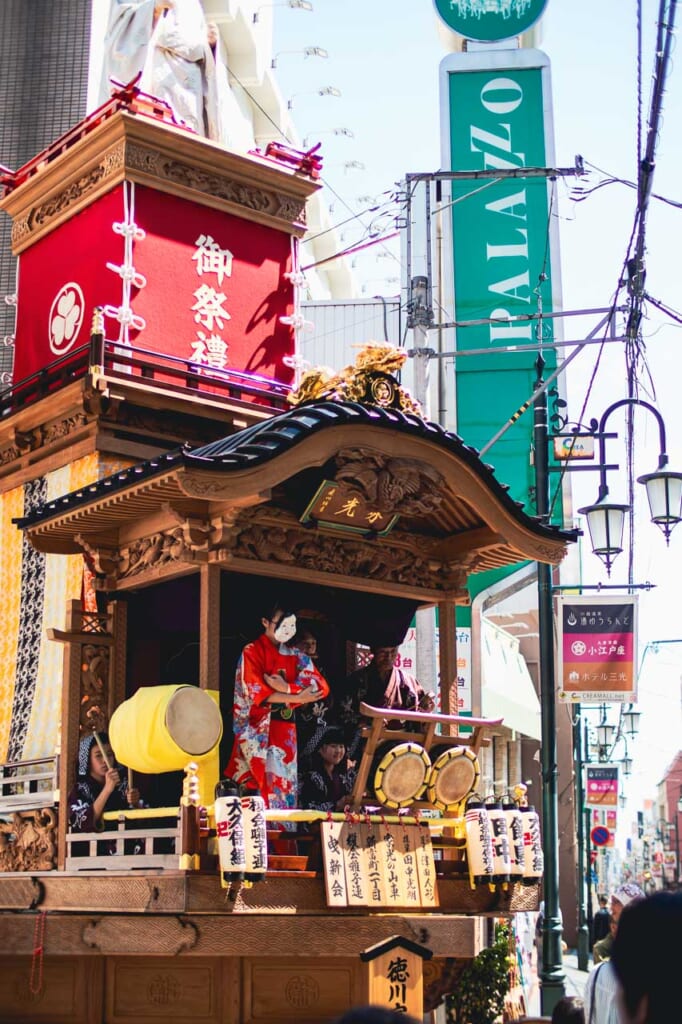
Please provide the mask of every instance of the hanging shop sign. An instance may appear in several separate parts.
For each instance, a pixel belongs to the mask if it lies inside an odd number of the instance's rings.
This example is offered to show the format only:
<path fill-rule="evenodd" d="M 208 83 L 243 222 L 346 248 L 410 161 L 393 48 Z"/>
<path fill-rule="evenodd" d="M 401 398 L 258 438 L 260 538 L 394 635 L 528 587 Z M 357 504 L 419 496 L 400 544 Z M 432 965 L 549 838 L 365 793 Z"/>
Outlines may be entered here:
<path fill-rule="evenodd" d="M 435 6 L 439 15 L 448 27 L 457 33 L 471 39 L 483 41 L 495 41 L 514 37 L 526 31 L 536 23 L 545 10 L 548 0 L 435 0 Z"/>
<path fill-rule="evenodd" d="M 428 826 L 380 824 L 350 819 L 345 822 L 321 822 L 321 833 L 327 901 L 329 907 L 347 906 L 398 907 L 416 908 L 438 906 L 434 857 Z"/>
<path fill-rule="evenodd" d="M 555 219 L 550 214 L 554 187 L 543 177 L 519 177 L 524 167 L 543 167 L 554 162 L 549 58 L 535 50 L 454 53 L 441 61 L 442 153 L 443 166 L 472 177 L 458 178 L 451 183 L 451 253 L 448 245 L 447 258 L 452 260 L 455 321 L 475 323 L 456 328 L 455 346 L 458 353 L 476 352 L 456 360 L 456 397 L 457 433 L 468 443 L 481 450 L 532 393 L 536 374 L 534 353 L 512 350 L 537 341 L 537 323 L 527 317 L 541 307 L 547 314 L 560 305 L 557 276 L 552 273 L 559 259 Z M 527 455 L 532 443 L 532 414 L 519 417 L 485 455 L 499 478 L 509 484 L 512 497 L 526 504 L 534 482 L 534 472 Z M 547 320 L 542 329 L 545 340 L 554 340 L 557 320 Z M 476 174 L 500 170 L 500 180 L 476 180 Z M 545 352 L 548 373 L 557 365 L 554 349 Z"/>
<path fill-rule="evenodd" d="M 619 771 L 617 765 L 600 764 L 600 765 L 586 765 L 585 807 L 600 809 L 607 808 L 617 808 L 618 802 L 619 780 Z M 595 824 L 602 824 L 601 820 L 595 822 Z"/>
<path fill-rule="evenodd" d="M 637 701 L 635 655 L 637 648 L 637 594 L 610 598 L 599 598 L 562 596 L 558 598 L 557 618 L 559 699 L 565 702 L 589 701 L 622 703 Z"/>

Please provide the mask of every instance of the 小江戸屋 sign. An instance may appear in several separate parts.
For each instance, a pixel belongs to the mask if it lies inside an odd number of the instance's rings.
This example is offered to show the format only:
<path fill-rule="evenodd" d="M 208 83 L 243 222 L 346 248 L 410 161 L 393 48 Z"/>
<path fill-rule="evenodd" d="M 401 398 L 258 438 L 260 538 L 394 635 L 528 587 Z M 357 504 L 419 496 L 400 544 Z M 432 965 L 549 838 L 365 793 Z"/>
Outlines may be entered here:
<path fill-rule="evenodd" d="M 447 26 L 457 33 L 470 39 L 484 41 L 496 41 L 520 35 L 533 26 L 541 16 L 549 0 L 434 0 L 437 11 Z"/>
<path fill-rule="evenodd" d="M 557 616 L 556 621 L 558 658 L 559 700 L 567 702 L 603 702 L 626 703 L 636 701 L 637 595 L 619 595 L 612 598 L 594 598 L 563 595 L 557 599 Z"/>

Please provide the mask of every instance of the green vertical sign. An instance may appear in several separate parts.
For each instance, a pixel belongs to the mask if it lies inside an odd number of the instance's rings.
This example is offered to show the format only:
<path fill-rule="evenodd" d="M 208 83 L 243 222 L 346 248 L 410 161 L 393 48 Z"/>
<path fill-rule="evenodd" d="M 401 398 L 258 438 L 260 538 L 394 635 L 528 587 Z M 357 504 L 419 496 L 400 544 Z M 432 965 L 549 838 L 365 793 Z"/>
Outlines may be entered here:
<path fill-rule="evenodd" d="M 530 398 L 536 377 L 536 351 L 511 352 L 509 347 L 535 344 L 538 339 L 538 321 L 512 321 L 512 317 L 552 311 L 552 294 L 550 185 L 546 177 L 507 176 L 497 180 L 472 178 L 453 182 L 452 215 L 455 316 L 457 322 L 483 319 L 495 322 L 456 329 L 456 352 L 481 350 L 485 353 L 459 357 L 456 362 L 457 431 L 466 442 L 481 450 L 522 404 Z M 549 70 L 539 65 L 472 69 L 468 54 L 462 69 L 448 74 L 451 167 L 455 171 L 501 171 L 546 167 L 543 76 Z M 510 495 L 534 512 L 534 472 L 532 464 L 533 411 L 529 408 L 485 454 L 485 461 L 493 464 L 498 481 L 510 485 Z M 557 365 L 554 349 L 545 350 L 546 376 Z M 541 327 L 543 340 L 553 341 L 554 321 L 546 320 Z M 519 63 L 529 65 L 530 51 L 519 51 Z M 476 590 L 492 581 L 487 574 L 485 579 L 477 577 Z M 516 54 L 504 54 L 510 64 Z M 543 54 L 538 64 L 547 64 Z"/>

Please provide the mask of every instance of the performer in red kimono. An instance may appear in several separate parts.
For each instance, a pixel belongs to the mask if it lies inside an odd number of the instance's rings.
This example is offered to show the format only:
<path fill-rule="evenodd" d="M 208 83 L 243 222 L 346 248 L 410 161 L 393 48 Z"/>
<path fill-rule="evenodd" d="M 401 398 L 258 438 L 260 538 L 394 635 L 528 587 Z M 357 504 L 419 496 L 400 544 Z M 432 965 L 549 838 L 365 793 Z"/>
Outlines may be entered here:
<path fill-rule="evenodd" d="M 236 670 L 233 720 L 234 744 L 225 775 L 238 782 L 253 785 L 264 795 L 267 806 L 288 808 L 297 806 L 297 753 L 295 719 L 295 706 L 321 700 L 329 694 L 329 687 L 307 654 L 287 645 L 296 633 L 296 617 L 277 605 L 262 621 L 264 632 L 256 641 L 247 645 L 243 650 Z"/>

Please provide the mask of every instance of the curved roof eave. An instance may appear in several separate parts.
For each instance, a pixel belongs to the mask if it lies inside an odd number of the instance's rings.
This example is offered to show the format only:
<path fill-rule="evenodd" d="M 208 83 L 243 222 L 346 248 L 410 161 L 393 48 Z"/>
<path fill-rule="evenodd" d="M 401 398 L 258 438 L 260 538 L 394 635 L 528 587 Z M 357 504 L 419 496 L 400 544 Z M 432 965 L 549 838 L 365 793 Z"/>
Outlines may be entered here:
<path fill-rule="evenodd" d="M 430 463 L 441 461 L 446 479 L 452 479 L 455 462 L 462 471 L 458 477 L 458 493 L 476 507 L 478 497 L 486 495 L 507 522 L 512 521 L 519 532 L 516 541 L 509 537 L 510 543 L 523 553 L 525 545 L 517 542 L 523 535 L 562 546 L 576 539 L 577 533 L 542 524 L 523 510 L 523 505 L 509 496 L 506 486 L 496 479 L 492 467 L 482 462 L 476 450 L 466 444 L 455 434 L 410 414 L 347 402 L 329 401 L 300 406 L 215 442 L 193 449 L 180 449 L 141 463 L 48 503 L 16 522 L 23 529 L 38 527 L 95 503 L 100 506 L 111 495 L 120 500 L 125 491 L 163 476 L 177 475 L 185 492 L 196 474 L 227 474 L 238 491 L 258 474 L 262 487 L 271 486 L 312 463 L 305 460 L 304 450 L 300 450 L 301 462 L 291 471 L 291 459 L 287 459 L 284 474 L 273 463 L 323 432 L 330 431 L 328 443 L 319 447 L 317 463 L 333 455 L 340 432 L 343 437 L 341 444 L 370 445 L 388 431 L 399 436 L 392 441 L 396 455 L 420 456 Z M 525 557 L 537 557 L 530 552 Z"/>

